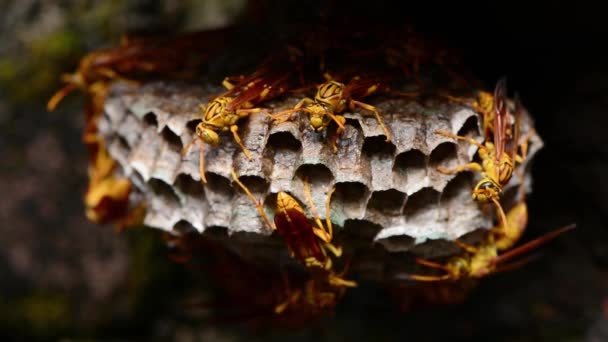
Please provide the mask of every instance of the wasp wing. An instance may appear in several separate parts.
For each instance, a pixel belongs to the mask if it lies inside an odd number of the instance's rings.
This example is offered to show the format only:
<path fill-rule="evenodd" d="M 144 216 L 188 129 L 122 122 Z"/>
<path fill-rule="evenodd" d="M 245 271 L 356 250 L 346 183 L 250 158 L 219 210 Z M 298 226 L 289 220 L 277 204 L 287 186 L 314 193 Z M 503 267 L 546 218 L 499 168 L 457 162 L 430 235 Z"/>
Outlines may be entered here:
<path fill-rule="evenodd" d="M 314 257 L 319 261 L 323 260 L 323 254 L 320 248 L 319 242 L 313 231 L 313 227 L 308 218 L 300 211 L 293 209 L 285 209 L 275 214 L 274 222 L 277 228 L 278 233 L 282 236 L 297 259 L 302 261 L 308 257 Z"/>
<path fill-rule="evenodd" d="M 494 118 L 494 134 L 495 156 L 496 161 L 500 161 L 501 157 L 505 150 L 506 140 L 506 133 L 508 122 L 506 95 L 506 78 L 502 77 L 497 83 L 494 92 L 493 102 Z"/>

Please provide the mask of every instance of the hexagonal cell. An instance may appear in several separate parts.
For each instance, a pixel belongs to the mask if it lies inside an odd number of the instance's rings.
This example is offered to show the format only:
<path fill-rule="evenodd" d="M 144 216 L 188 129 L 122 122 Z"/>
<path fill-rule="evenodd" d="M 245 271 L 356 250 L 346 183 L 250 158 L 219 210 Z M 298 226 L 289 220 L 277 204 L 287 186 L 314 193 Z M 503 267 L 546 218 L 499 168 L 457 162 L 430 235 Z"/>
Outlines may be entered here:
<path fill-rule="evenodd" d="M 396 156 L 393 167 L 393 183 L 395 188 L 402 192 L 410 194 L 418 190 L 418 185 L 422 183 L 427 173 L 427 156 L 420 151 L 414 149 L 403 153 Z"/>
<path fill-rule="evenodd" d="M 145 114 L 143 118 L 143 122 L 148 126 L 158 127 L 158 123 L 156 115 L 152 112 L 148 112 L 150 113 Z"/>
<path fill-rule="evenodd" d="M 151 178 L 147 183 L 150 189 L 156 196 L 161 198 L 165 201 L 171 201 L 169 202 L 180 203 L 179 198 L 176 194 L 172 186 L 159 179 Z"/>
<path fill-rule="evenodd" d="M 162 129 L 161 134 L 161 136 L 164 141 L 175 151 L 181 152 L 181 151 L 183 147 L 180 137 L 178 136 L 167 127 L 166 126 Z"/>
<path fill-rule="evenodd" d="M 279 149 L 286 149 L 292 151 L 297 151 L 301 149 L 302 143 L 293 136 L 294 135 L 287 131 L 276 132 L 271 134 L 268 139 L 267 146 L 271 146 L 275 151 Z"/>
<path fill-rule="evenodd" d="M 458 164 L 457 153 L 457 145 L 453 143 L 447 142 L 443 142 L 434 148 L 430 155 L 428 164 L 430 169 L 434 170 L 438 167 L 450 168 L 454 164 Z"/>
<path fill-rule="evenodd" d="M 406 198 L 406 194 L 394 189 L 390 189 L 388 190 L 380 191 L 376 191 L 372 192 L 371 197 L 367 205 L 368 210 L 376 210 L 384 213 L 390 215 L 395 215 L 401 212 Z"/>
<path fill-rule="evenodd" d="M 422 211 L 426 211 L 435 206 L 439 204 L 441 193 L 430 187 L 426 187 L 408 197 L 403 210 L 406 220 L 417 215 Z"/>
<path fill-rule="evenodd" d="M 347 218 L 356 219 L 362 219 L 365 214 L 365 207 L 369 197 L 370 191 L 364 184 L 356 182 L 340 182 L 335 184 L 335 191 L 332 200 L 332 215 L 333 221 L 342 226 Z"/>
<path fill-rule="evenodd" d="M 181 174 L 177 176 L 173 186 L 177 189 L 182 193 L 186 194 L 193 197 L 200 198 L 202 201 L 204 198 L 204 189 L 202 183 L 185 174 Z"/>
<path fill-rule="evenodd" d="M 461 128 L 457 131 L 457 135 L 471 137 L 479 134 L 480 129 L 479 122 L 479 116 L 475 115 L 477 116 L 472 116 L 467 119 Z"/>

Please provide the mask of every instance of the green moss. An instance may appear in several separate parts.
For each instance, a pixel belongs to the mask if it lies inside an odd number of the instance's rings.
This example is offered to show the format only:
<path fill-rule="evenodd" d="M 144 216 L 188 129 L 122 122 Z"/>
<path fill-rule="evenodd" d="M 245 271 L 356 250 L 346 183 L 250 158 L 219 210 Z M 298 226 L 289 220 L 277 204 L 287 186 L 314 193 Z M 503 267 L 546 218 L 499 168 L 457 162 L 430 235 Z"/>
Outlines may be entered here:
<path fill-rule="evenodd" d="M 9 333 L 22 338 L 48 338 L 65 334 L 73 323 L 72 304 L 66 293 L 40 290 L 25 296 L 3 301 L 0 305 L 0 326 L 4 325 L 2 330 Z"/>
<path fill-rule="evenodd" d="M 0 57 L 0 82 L 4 82 L 8 81 L 13 80 L 16 78 L 17 74 L 17 64 L 13 59 L 6 57 Z"/>

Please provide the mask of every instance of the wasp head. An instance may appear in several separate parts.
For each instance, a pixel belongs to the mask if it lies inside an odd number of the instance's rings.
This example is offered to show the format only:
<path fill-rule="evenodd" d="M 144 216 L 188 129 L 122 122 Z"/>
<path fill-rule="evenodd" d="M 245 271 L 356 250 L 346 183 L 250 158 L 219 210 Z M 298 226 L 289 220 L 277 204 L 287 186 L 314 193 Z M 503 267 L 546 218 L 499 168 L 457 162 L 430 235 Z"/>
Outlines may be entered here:
<path fill-rule="evenodd" d="M 484 178 L 474 188 L 472 196 L 474 201 L 483 202 L 487 202 L 494 198 L 498 198 L 498 197 L 502 190 L 499 184 L 489 178 Z"/>
<path fill-rule="evenodd" d="M 204 142 L 211 145 L 216 146 L 219 144 L 219 135 L 212 129 L 208 127 L 203 123 L 199 123 L 196 128 L 196 130 L 195 134 Z"/>

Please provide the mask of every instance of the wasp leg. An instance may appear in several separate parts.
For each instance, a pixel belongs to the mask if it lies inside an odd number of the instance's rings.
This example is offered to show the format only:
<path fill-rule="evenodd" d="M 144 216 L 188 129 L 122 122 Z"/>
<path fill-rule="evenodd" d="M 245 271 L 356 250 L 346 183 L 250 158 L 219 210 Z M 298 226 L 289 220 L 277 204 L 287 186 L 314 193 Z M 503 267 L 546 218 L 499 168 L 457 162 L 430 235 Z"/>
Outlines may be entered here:
<path fill-rule="evenodd" d="M 331 146 L 334 153 L 338 152 L 337 141 L 338 139 L 341 135 L 344 129 L 344 124 L 346 123 L 346 119 L 343 116 L 339 115 L 334 115 L 330 113 L 327 113 L 334 121 L 337 125 L 336 131 L 333 135 L 330 141 L 330 146 Z"/>
<path fill-rule="evenodd" d="M 527 157 L 530 140 L 535 133 L 535 129 L 532 129 L 526 133 L 520 146 L 521 150 L 521 155 L 516 155 L 515 159 L 517 159 L 515 161 L 521 164 Z"/>
<path fill-rule="evenodd" d="M 476 247 L 469 245 L 457 239 L 453 241 L 456 244 L 467 252 L 473 254 L 477 252 L 478 250 Z"/>
<path fill-rule="evenodd" d="M 455 139 L 456 140 L 463 140 L 475 145 L 479 148 L 481 148 L 482 149 L 486 147 L 482 144 L 471 138 L 462 136 L 459 136 L 443 130 L 437 130 L 435 133 L 446 137 Z"/>
<path fill-rule="evenodd" d="M 288 276 L 286 273 L 282 272 L 283 281 L 285 286 L 285 292 L 287 299 L 281 303 L 275 306 L 274 310 L 275 314 L 280 314 L 284 312 L 288 307 L 288 306 L 293 304 L 297 302 L 300 298 L 302 294 L 302 290 L 291 291 L 290 288 Z"/>
<path fill-rule="evenodd" d="M 248 150 L 242 143 L 242 142 L 238 134 L 238 127 L 237 125 L 233 125 L 229 128 L 232 133 L 235 141 L 239 146 L 242 150 L 246 157 L 251 160 L 252 158 L 249 151 Z"/>
<path fill-rule="evenodd" d="M 313 202 L 309 184 L 308 177 L 306 176 L 303 181 L 304 190 L 307 201 L 310 206 L 310 210 L 314 218 L 314 220 L 318 227 L 313 227 L 313 231 L 316 236 L 326 243 L 330 243 L 331 239 L 332 239 L 332 235 L 328 228 L 323 225 L 316 207 Z"/>
<path fill-rule="evenodd" d="M 202 183 L 206 183 L 207 182 L 205 173 L 205 169 L 204 162 L 205 164 L 204 157 L 204 143 L 203 141 L 199 139 L 199 171 Z"/>
<path fill-rule="evenodd" d="M 264 210 L 262 203 L 254 197 L 250 190 L 240 181 L 235 172 L 232 168 L 231 173 L 233 180 L 237 183 L 250 199 L 254 204 L 260 215 L 268 228 L 272 230 L 276 230 L 276 226 L 270 222 L 270 221 Z"/>
<path fill-rule="evenodd" d="M 382 128 L 385 133 L 386 137 L 386 142 L 390 142 L 391 140 L 391 135 L 389 131 L 383 122 L 378 111 L 374 106 L 367 104 L 355 100 L 351 100 L 353 104 L 369 111 L 373 112 L 379 124 Z"/>
<path fill-rule="evenodd" d="M 350 260 L 345 266 L 343 270 L 343 271 L 338 274 L 333 274 L 333 272 L 329 275 L 328 280 L 328 281 L 332 286 L 339 287 L 356 287 L 357 285 L 356 281 L 346 280 L 343 278 L 348 271 L 350 264 Z"/>
<path fill-rule="evenodd" d="M 455 174 L 462 171 L 474 171 L 481 172 L 483 171 L 483 167 L 478 163 L 473 162 L 463 165 L 462 165 L 453 169 L 446 169 L 442 167 L 437 167 L 437 171 L 443 174 L 449 175 L 451 174 Z"/>

